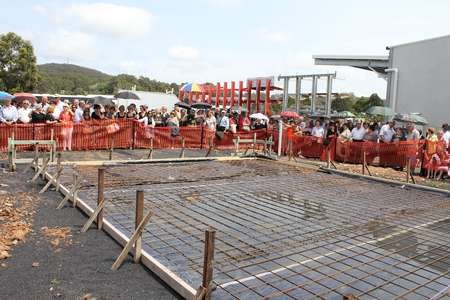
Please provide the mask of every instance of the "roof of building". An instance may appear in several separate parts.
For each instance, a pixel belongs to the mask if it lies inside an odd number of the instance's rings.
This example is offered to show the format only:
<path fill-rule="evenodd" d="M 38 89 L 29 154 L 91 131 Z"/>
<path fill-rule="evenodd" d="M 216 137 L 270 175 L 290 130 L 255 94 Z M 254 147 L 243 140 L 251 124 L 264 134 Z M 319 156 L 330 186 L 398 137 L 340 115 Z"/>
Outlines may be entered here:
<path fill-rule="evenodd" d="M 385 69 L 389 67 L 389 56 L 365 55 L 314 55 L 313 58 L 316 65 L 326 65 L 345 66 L 349 66 L 376 72 L 385 74 Z"/>
<path fill-rule="evenodd" d="M 428 42 L 441 39 L 450 38 L 450 35 L 446 35 L 442 36 L 431 38 L 424 39 L 416 41 L 399 44 L 387 47 L 389 48 L 393 48 L 410 45 L 420 43 Z"/>

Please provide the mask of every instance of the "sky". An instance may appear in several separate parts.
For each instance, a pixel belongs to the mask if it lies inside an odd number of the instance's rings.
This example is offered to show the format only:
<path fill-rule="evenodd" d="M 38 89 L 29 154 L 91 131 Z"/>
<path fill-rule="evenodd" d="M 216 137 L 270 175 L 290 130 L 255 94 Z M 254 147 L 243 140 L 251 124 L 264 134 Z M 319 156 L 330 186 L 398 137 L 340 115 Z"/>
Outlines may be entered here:
<path fill-rule="evenodd" d="M 388 0 L 307 0 L 226 0 L 104 1 L 60 1 L 52 0 L 20 1 L 0 0 L 3 13 L 0 19 L 0 33 L 15 32 L 32 42 L 39 64 L 52 62 L 75 64 L 97 69 L 108 74 L 126 73 L 169 82 L 212 82 L 237 81 L 258 76 L 270 76 L 332 72 L 337 72 L 337 78 L 333 86 L 333 92 L 352 92 L 359 96 L 377 93 L 384 99 L 386 92 L 386 81 L 373 73 L 348 67 L 315 66 L 312 55 L 389 55 L 385 47 L 449 34 L 450 22 L 450 1 L 444 0 L 417 1 Z M 302 92 L 310 92 L 310 85 L 305 81 Z M 319 82 L 319 92 L 325 92 L 325 82 Z"/>

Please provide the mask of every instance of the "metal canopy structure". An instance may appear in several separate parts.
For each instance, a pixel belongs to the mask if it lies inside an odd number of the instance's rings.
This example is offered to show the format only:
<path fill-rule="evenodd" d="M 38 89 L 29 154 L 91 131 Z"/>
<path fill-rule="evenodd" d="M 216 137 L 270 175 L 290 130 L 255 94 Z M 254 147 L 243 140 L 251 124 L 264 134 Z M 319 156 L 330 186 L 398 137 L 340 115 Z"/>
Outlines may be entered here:
<path fill-rule="evenodd" d="M 386 74 L 385 69 L 389 68 L 389 56 L 370 56 L 348 55 L 317 55 L 312 57 L 316 65 L 322 65 L 345 66 L 349 66 L 366 70 L 373 71 L 380 74 Z"/>
<path fill-rule="evenodd" d="M 327 80 L 326 97 L 326 110 L 325 114 L 328 118 L 331 113 L 331 107 L 332 87 L 333 81 L 336 77 L 336 71 L 335 73 L 313 74 L 291 75 L 279 75 L 278 80 L 284 79 L 283 90 L 283 102 L 282 109 L 284 112 L 287 108 L 288 103 L 289 87 L 289 81 L 294 78 L 296 82 L 295 94 L 296 108 L 296 112 L 299 113 L 300 111 L 301 85 L 303 79 L 312 79 L 311 100 L 311 106 L 310 110 L 313 115 L 316 111 L 316 107 L 317 89 L 318 80 L 324 78 Z"/>

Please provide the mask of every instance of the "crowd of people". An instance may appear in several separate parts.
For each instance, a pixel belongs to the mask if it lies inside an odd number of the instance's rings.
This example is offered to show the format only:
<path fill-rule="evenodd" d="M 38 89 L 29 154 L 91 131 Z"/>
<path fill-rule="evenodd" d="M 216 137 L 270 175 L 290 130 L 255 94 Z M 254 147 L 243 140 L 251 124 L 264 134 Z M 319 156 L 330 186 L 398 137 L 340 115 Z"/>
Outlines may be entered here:
<path fill-rule="evenodd" d="M 424 133 L 411 122 L 407 122 L 405 126 L 397 126 L 394 120 L 385 123 L 377 122 L 366 122 L 351 119 L 334 121 L 316 120 L 305 121 L 302 116 L 296 120 L 289 120 L 286 126 L 288 139 L 292 139 L 295 136 L 302 136 L 306 135 L 315 137 L 320 142 L 335 137 L 338 143 L 355 142 L 395 143 L 402 141 L 410 141 L 415 142 L 424 141 L 424 147 L 423 166 L 427 173 L 427 178 L 435 177 L 439 179 L 443 177 L 450 177 L 450 126 L 446 123 L 442 125 L 440 131 L 430 126 Z"/>
<path fill-rule="evenodd" d="M 238 130 L 246 130 L 266 128 L 268 123 L 261 120 L 252 120 L 247 116 L 245 112 L 238 113 L 238 112 L 231 113 L 230 110 L 222 110 L 211 107 L 207 109 L 186 109 L 176 106 L 170 111 L 164 106 L 158 109 L 150 109 L 145 105 L 140 105 L 139 108 L 134 104 L 130 104 L 127 108 L 123 105 L 110 105 L 92 104 L 76 99 L 71 103 L 62 101 L 58 96 L 49 101 L 47 97 L 43 96 L 39 101 L 27 100 L 18 103 L 13 100 L 7 100 L 4 105 L 0 109 L 0 123 L 11 124 L 44 123 L 50 124 L 59 122 L 64 123 L 72 122 L 77 123 L 94 120 L 123 119 L 131 119 L 136 120 L 146 126 L 152 127 L 171 126 L 197 126 L 204 125 L 209 129 L 225 132 L 226 131 L 236 132 Z"/>
<path fill-rule="evenodd" d="M 308 135 L 320 138 L 336 137 L 343 141 L 364 142 L 362 141 L 379 142 L 385 143 L 399 141 L 417 141 L 425 137 L 421 131 L 417 129 L 413 123 L 408 123 L 403 127 L 396 127 L 395 121 L 391 121 L 383 124 L 382 122 L 364 122 L 361 120 L 356 120 L 352 119 L 332 121 L 316 120 L 310 120 L 306 123 L 301 116 L 297 121 L 290 120 L 286 127 L 290 129 L 294 135 Z M 444 132 L 442 132 L 442 138 L 449 140 L 450 136 L 448 133 L 444 138 Z M 442 129 L 447 131 L 448 125 L 444 124 Z"/>
<path fill-rule="evenodd" d="M 94 121 L 124 119 L 131 119 L 148 128 L 163 127 L 170 127 L 171 137 L 179 135 L 179 126 L 204 126 L 211 131 L 215 131 L 218 138 L 223 137 L 223 133 L 227 132 L 248 131 L 256 129 L 272 129 L 277 122 L 275 119 L 251 119 L 245 111 L 235 111 L 206 107 L 202 109 L 187 109 L 176 106 L 170 111 L 165 106 L 158 109 L 149 109 L 145 104 L 138 107 L 134 104 L 126 106 L 91 104 L 76 99 L 71 103 L 62 100 L 57 96 L 50 100 L 44 96 L 37 101 L 34 99 L 17 102 L 10 100 L 6 101 L 0 109 L 0 122 L 8 125 L 15 124 L 40 123 L 51 124 L 60 123 L 63 150 L 71 150 L 73 130 L 73 124 L 89 121 Z M 395 120 L 386 123 L 376 122 L 365 122 L 361 120 L 349 119 L 343 120 L 307 119 L 303 116 L 295 119 L 283 119 L 288 139 L 294 136 L 312 136 L 325 141 L 333 136 L 341 143 L 350 142 L 370 142 L 387 143 L 403 141 L 417 141 L 425 139 L 433 145 L 440 141 L 445 145 L 444 151 L 431 145 L 426 150 L 431 160 L 445 166 L 450 157 L 447 150 L 450 145 L 450 127 L 444 123 L 439 131 L 429 127 L 425 133 L 420 130 L 412 123 L 408 123 L 404 126 L 396 126 Z"/>

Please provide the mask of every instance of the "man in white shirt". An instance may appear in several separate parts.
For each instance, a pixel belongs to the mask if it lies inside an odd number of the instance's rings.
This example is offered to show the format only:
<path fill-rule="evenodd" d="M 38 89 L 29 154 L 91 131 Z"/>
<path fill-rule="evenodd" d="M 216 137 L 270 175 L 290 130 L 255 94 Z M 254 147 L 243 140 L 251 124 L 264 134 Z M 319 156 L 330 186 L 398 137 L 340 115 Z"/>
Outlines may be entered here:
<path fill-rule="evenodd" d="M 55 100 L 55 106 L 53 114 L 52 114 L 55 120 L 59 120 L 60 115 L 63 110 L 64 104 L 64 102 L 62 102 L 59 96 L 56 96 Z"/>
<path fill-rule="evenodd" d="M 47 110 L 49 106 L 48 101 L 48 100 L 47 96 L 42 96 L 40 106 L 41 104 L 42 111 L 45 113 L 47 113 Z"/>
<path fill-rule="evenodd" d="M 222 110 L 221 112 L 221 116 L 219 122 L 218 131 L 222 131 L 223 132 L 229 129 L 229 119 L 227 115 L 225 110 Z"/>
<path fill-rule="evenodd" d="M 324 129 L 321 125 L 320 121 L 317 120 L 315 123 L 315 125 L 312 130 L 311 135 L 318 138 L 324 138 Z"/>
<path fill-rule="evenodd" d="M 351 132 L 351 137 L 352 141 L 354 141 L 358 142 L 363 141 L 366 130 L 362 125 L 361 127 L 361 122 L 359 119 L 356 123 L 356 127 L 353 128 Z"/>
<path fill-rule="evenodd" d="M 74 114 L 74 121 L 75 123 L 79 123 L 83 121 L 84 120 L 83 115 L 85 106 L 85 102 L 83 101 L 78 101 L 78 99 L 75 99 L 74 101 L 74 105 L 76 108 Z"/>
<path fill-rule="evenodd" d="M 28 100 L 24 100 L 22 103 L 22 108 L 21 106 L 18 110 L 18 121 L 25 124 L 30 123 L 31 119 L 32 108 L 31 110 L 30 105 L 30 104 Z"/>
<path fill-rule="evenodd" d="M 380 141 L 382 141 L 386 143 L 391 142 L 395 133 L 395 128 L 394 130 L 395 122 L 396 121 L 391 121 L 381 127 L 380 132 Z"/>
<path fill-rule="evenodd" d="M 416 129 L 414 124 L 412 123 L 408 123 L 407 126 L 407 131 L 406 140 L 409 141 L 419 141 L 420 139 L 420 134 L 418 130 Z"/>
<path fill-rule="evenodd" d="M 6 100 L 5 105 L 1 107 L 0 114 L 0 122 L 2 123 L 11 124 L 15 123 L 18 119 L 18 112 L 16 107 L 11 104 L 11 100 Z"/>

